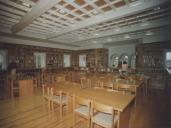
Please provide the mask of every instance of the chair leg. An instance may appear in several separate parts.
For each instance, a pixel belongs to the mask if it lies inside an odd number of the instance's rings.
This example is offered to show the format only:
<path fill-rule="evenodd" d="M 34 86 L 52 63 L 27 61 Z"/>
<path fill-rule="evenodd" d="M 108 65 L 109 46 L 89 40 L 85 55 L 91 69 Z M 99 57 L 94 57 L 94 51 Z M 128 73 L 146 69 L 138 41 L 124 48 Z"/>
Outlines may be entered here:
<path fill-rule="evenodd" d="M 90 118 L 88 118 L 87 122 L 88 120 L 87 127 L 88 128 L 90 128 Z"/>
<path fill-rule="evenodd" d="M 48 109 L 51 110 L 51 102 L 48 98 L 47 103 L 48 101 Z"/>
<path fill-rule="evenodd" d="M 51 106 L 51 110 L 54 111 L 54 104 L 51 100 L 50 102 Z"/>
<path fill-rule="evenodd" d="M 73 124 L 73 128 L 77 127 L 76 126 L 76 114 L 74 112 L 74 117 Z"/>
<path fill-rule="evenodd" d="M 60 104 L 60 116 L 62 117 L 63 112 L 62 111 L 62 104 Z"/>
<path fill-rule="evenodd" d="M 93 128 L 93 122 L 91 120 L 91 128 Z"/>

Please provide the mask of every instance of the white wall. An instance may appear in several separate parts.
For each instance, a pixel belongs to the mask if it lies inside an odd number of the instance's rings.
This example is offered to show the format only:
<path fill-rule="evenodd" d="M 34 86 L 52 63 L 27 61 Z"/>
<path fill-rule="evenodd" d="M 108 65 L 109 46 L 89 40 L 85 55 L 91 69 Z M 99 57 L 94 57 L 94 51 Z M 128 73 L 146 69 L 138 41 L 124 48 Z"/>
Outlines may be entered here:
<path fill-rule="evenodd" d="M 113 54 L 117 54 L 119 57 L 124 53 L 126 53 L 129 57 L 129 61 L 131 56 L 131 55 L 135 53 L 135 48 L 136 44 L 130 44 L 126 45 L 115 46 L 108 48 L 109 50 L 109 60 L 108 58 L 109 62 L 108 63 L 110 68 L 111 60 L 110 62 L 110 58 Z M 130 66 L 130 61 L 129 64 Z"/>

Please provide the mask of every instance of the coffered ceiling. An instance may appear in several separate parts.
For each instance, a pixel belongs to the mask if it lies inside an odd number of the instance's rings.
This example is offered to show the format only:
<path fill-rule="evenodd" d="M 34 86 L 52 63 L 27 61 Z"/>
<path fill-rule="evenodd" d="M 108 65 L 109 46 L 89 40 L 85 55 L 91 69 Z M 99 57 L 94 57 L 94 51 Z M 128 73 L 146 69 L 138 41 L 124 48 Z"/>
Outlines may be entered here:
<path fill-rule="evenodd" d="M 29 40 L 37 42 L 41 45 L 41 42 L 52 44 L 57 44 L 64 45 L 72 47 L 82 47 L 86 45 L 97 44 L 104 44 L 113 42 L 119 39 L 122 40 L 138 37 L 140 35 L 144 35 L 148 36 L 151 35 L 157 31 L 167 29 L 167 26 L 171 24 L 170 22 L 171 16 L 171 8 L 169 0 L 0 0 L 0 25 L 1 37 L 14 38 L 16 39 Z"/>

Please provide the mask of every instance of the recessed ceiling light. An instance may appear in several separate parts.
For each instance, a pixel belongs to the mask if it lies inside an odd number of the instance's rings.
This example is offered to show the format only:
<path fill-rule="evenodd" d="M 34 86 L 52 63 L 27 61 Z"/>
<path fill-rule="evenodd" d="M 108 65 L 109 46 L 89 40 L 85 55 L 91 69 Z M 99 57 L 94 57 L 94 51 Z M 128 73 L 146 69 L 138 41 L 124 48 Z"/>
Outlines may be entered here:
<path fill-rule="evenodd" d="M 47 23 L 47 22 L 43 20 L 42 22 L 43 24 Z"/>
<path fill-rule="evenodd" d="M 139 25 L 144 26 L 148 26 L 150 24 L 146 21 L 143 22 L 142 20 L 142 23 Z"/>
<path fill-rule="evenodd" d="M 22 1 L 22 5 L 23 5 L 30 8 L 32 6 L 30 4 L 23 2 Z"/>
<path fill-rule="evenodd" d="M 96 33 L 93 35 L 97 36 L 100 34 Z"/>
<path fill-rule="evenodd" d="M 63 10 L 61 9 L 60 8 L 59 13 L 63 14 L 67 13 Z"/>
<path fill-rule="evenodd" d="M 94 10 L 93 9 L 92 14 L 97 15 L 100 13 L 96 10 Z"/>
<path fill-rule="evenodd" d="M 108 43 L 109 42 L 112 41 L 112 38 L 107 38 Z"/>
<path fill-rule="evenodd" d="M 156 7 L 155 9 L 154 7 L 154 11 L 160 10 L 161 8 L 160 7 Z"/>
<path fill-rule="evenodd" d="M 71 24 L 75 24 L 75 21 L 70 21 Z"/>
<path fill-rule="evenodd" d="M 129 5 L 131 7 L 137 6 L 141 4 L 141 2 L 139 0 L 138 2 L 134 2 Z"/>
<path fill-rule="evenodd" d="M 85 39 L 83 37 L 79 36 L 78 35 L 78 39 L 83 40 L 81 39 Z"/>
<path fill-rule="evenodd" d="M 98 41 L 93 41 L 94 44 L 98 43 L 96 42 Z"/>
<path fill-rule="evenodd" d="M 127 38 L 131 38 L 129 34 L 125 34 L 124 37 L 124 38 L 129 39 Z"/>
<path fill-rule="evenodd" d="M 146 35 L 150 36 L 148 35 L 153 35 L 154 33 L 152 31 L 148 31 L 144 34 Z"/>
<path fill-rule="evenodd" d="M 116 26 L 115 27 L 115 31 L 120 31 L 122 29 L 120 27 Z"/>

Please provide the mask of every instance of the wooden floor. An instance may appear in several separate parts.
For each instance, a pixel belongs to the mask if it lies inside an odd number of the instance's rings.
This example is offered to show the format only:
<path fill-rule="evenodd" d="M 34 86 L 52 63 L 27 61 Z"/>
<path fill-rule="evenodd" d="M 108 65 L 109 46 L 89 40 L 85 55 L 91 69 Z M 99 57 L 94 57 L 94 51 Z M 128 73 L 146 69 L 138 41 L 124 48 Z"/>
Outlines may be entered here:
<path fill-rule="evenodd" d="M 47 108 L 47 104 L 44 102 L 40 89 L 36 89 L 35 92 L 34 96 L 29 97 L 25 98 L 15 98 L 14 100 L 8 99 L 6 99 L 1 96 L 0 101 L 0 128 L 69 128 L 73 127 L 72 124 L 72 114 L 67 114 L 65 113 L 63 117 L 59 117 L 59 111 L 57 107 L 54 113 L 48 110 Z M 171 128 L 171 102 L 169 94 L 163 93 L 165 92 L 155 91 L 151 91 L 149 95 L 142 98 L 139 98 L 138 101 L 137 107 L 132 109 L 130 123 L 130 128 Z M 77 125 L 78 126 L 74 126 L 74 128 L 86 128 L 86 123 L 84 120 L 80 120 Z"/>

